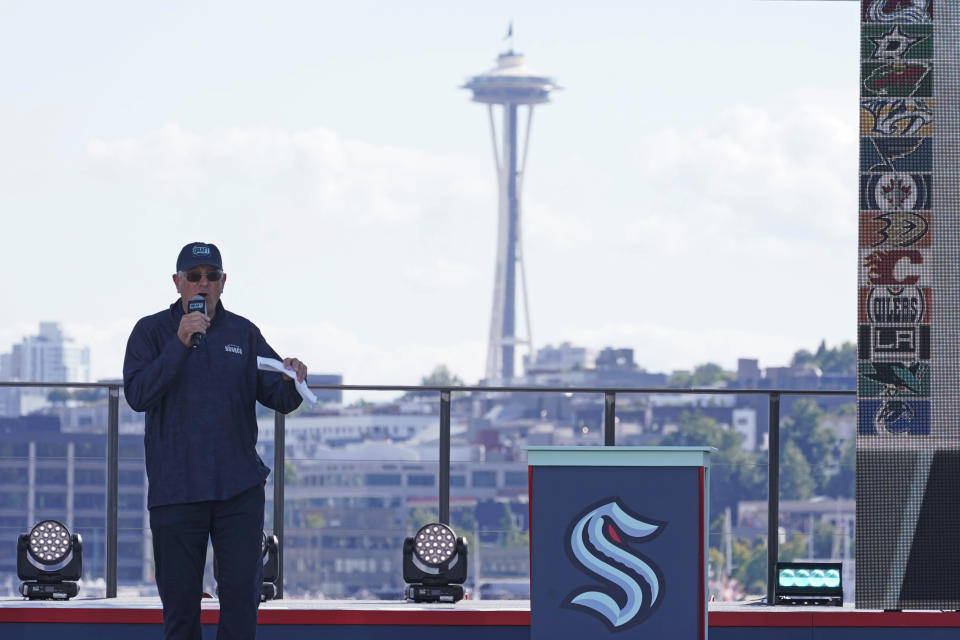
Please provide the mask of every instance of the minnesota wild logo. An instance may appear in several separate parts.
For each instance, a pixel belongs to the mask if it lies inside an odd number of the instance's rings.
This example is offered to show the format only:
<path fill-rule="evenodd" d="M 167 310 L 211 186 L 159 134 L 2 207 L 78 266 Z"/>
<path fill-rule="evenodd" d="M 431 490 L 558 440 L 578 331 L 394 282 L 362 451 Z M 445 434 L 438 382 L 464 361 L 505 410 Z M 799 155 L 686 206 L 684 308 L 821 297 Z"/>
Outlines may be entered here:
<path fill-rule="evenodd" d="M 863 79 L 863 89 L 865 96 L 930 97 L 932 89 L 931 72 L 931 67 L 930 63 L 914 62 L 895 62 L 887 64 L 867 63 L 863 65 L 862 75 Z"/>

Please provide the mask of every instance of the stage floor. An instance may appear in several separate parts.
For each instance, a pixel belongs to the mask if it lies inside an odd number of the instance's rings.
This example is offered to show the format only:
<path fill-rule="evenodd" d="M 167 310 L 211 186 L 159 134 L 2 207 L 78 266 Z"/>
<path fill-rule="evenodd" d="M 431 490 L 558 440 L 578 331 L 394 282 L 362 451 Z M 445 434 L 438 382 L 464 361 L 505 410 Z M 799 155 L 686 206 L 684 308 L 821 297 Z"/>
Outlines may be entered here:
<path fill-rule="evenodd" d="M 317 600 L 282 599 L 261 604 L 258 638 L 292 640 L 316 636 L 319 627 L 323 627 L 324 638 L 352 640 L 382 638 L 442 638 L 455 627 L 460 639 L 486 638 L 496 632 L 498 640 L 528 640 L 530 635 L 530 601 L 467 600 L 454 604 L 421 605 L 401 601 Z M 929 640 L 960 637 L 960 612 L 919 611 L 887 612 L 855 609 L 851 603 L 843 607 L 771 607 L 754 603 L 709 603 L 709 636 L 715 640 L 792 639 L 869 638 L 873 640 L 908 637 Z M 111 639 L 128 637 L 157 637 L 162 617 L 158 598 L 120 597 L 112 599 L 78 598 L 66 602 L 30 601 L 18 598 L 0 598 L 0 635 L 4 640 L 60 638 L 67 628 L 71 638 Z M 204 637 L 214 637 L 219 611 L 217 600 L 211 599 L 202 602 Z"/>

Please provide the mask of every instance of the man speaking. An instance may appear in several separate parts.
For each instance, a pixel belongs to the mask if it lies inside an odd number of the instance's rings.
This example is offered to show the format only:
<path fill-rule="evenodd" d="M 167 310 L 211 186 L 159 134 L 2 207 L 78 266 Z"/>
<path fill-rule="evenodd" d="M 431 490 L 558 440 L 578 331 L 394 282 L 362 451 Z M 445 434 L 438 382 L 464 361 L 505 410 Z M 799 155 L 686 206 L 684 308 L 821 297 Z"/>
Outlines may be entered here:
<path fill-rule="evenodd" d="M 212 244 L 193 242 L 180 251 L 173 280 L 180 297 L 169 308 L 138 320 L 127 343 L 123 372 L 126 399 L 132 409 L 146 412 L 144 444 L 148 484 L 148 499 L 157 585 L 163 606 L 164 639 L 201 640 L 200 604 L 208 538 L 212 541 L 218 568 L 217 580 L 220 603 L 218 639 L 254 639 L 262 581 L 261 545 L 264 516 L 264 483 L 270 471 L 256 454 L 257 430 L 255 402 L 286 414 L 300 405 L 301 398 L 290 376 L 257 370 L 257 356 L 280 359 L 252 322 L 225 309 L 220 299 L 226 279 L 219 250 Z M 282 360 L 291 375 L 303 382 L 308 367 L 294 357 Z"/>

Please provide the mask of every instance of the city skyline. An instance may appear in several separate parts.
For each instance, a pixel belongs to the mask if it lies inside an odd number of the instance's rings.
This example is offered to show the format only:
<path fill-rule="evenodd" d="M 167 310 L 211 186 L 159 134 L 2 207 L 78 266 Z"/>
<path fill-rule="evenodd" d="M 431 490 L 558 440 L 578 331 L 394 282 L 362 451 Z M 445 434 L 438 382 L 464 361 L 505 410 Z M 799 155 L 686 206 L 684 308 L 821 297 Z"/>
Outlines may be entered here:
<path fill-rule="evenodd" d="M 41 320 L 57 319 L 77 343 L 90 346 L 93 378 L 118 378 L 126 339 L 136 319 L 168 305 L 176 296 L 169 278 L 178 247 L 195 239 L 219 243 L 230 279 L 223 298 L 228 307 L 255 320 L 278 352 L 302 357 L 314 372 L 342 372 L 349 383 L 414 383 L 441 362 L 467 381 L 483 376 L 496 224 L 487 122 L 457 87 L 494 61 L 510 16 L 514 17 L 515 49 L 566 87 L 537 119 L 525 189 L 525 251 L 535 347 L 567 340 L 593 348 L 630 347 L 647 370 L 688 369 L 708 360 L 732 369 L 738 356 L 783 364 L 796 349 L 839 344 L 855 336 L 855 194 L 857 53 L 852 32 L 859 27 L 855 3 L 694 2 L 675 7 L 616 4 L 589 9 L 565 3 L 455 7 L 422 1 L 415 11 L 373 4 L 281 3 L 265 18 L 252 3 L 146 8 L 106 2 L 94 8 L 61 7 L 53 23 L 41 8 L 22 3 L 0 6 L 1 51 L 24 62 L 11 69 L 0 111 L 0 130 L 8 142 L 0 156 L 0 205 L 8 214 L 6 264 L 23 270 L 4 287 L 13 303 L 0 329 L 0 351 L 6 351 Z"/>
<path fill-rule="evenodd" d="M 24 334 L 11 348 L 9 352 L 0 351 L 0 382 L 76 382 L 83 383 L 120 379 L 119 377 L 93 379 L 89 373 L 90 351 L 88 346 L 76 343 L 72 337 L 63 331 L 58 322 L 38 322 L 39 332 Z M 527 378 L 527 384 L 544 374 L 595 371 L 603 369 L 634 370 L 638 373 L 646 373 L 666 379 L 669 374 L 689 374 L 702 366 L 713 366 L 718 363 L 704 361 L 689 369 L 650 370 L 635 361 L 632 347 L 607 347 L 597 349 L 565 341 L 555 345 L 549 344 L 541 345 L 532 356 L 523 358 L 516 375 L 520 378 Z M 855 344 L 851 341 L 838 345 L 827 345 L 824 340 L 816 348 L 798 347 L 787 361 L 760 365 L 759 360 L 745 356 L 738 359 L 737 368 L 722 368 L 723 372 L 736 374 L 755 368 L 757 377 L 765 377 L 764 371 L 777 370 L 793 366 L 793 355 L 806 351 L 811 358 L 820 350 L 832 350 L 839 354 L 843 347 Z M 448 375 L 459 380 L 458 384 L 472 385 L 479 382 L 462 378 L 440 362 L 430 375 Z M 342 376 L 335 372 L 313 372 L 310 377 L 328 378 L 310 384 L 342 384 Z M 643 383 L 632 383 L 626 386 L 662 386 L 648 381 Z M 836 370 L 822 372 L 837 374 Z M 352 396 L 358 392 L 347 392 Z"/>

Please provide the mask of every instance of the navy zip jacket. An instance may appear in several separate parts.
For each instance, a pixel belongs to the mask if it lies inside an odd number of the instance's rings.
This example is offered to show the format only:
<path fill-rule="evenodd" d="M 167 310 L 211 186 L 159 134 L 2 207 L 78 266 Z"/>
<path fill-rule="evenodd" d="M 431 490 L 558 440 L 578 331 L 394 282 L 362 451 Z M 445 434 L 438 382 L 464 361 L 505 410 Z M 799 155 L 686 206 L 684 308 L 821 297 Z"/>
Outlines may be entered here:
<path fill-rule="evenodd" d="M 255 401 L 285 414 L 298 407 L 302 400 L 292 381 L 284 381 L 281 374 L 257 370 L 256 356 L 279 358 L 252 322 L 227 310 L 220 304 L 198 349 L 186 348 L 176 335 L 184 311 L 178 299 L 169 309 L 141 319 L 133 329 L 127 345 L 123 370 L 125 398 L 132 409 L 146 412 L 144 443 L 148 483 L 148 508 L 164 505 L 226 499 L 264 482 L 270 471 L 255 451 L 258 433 Z"/>

